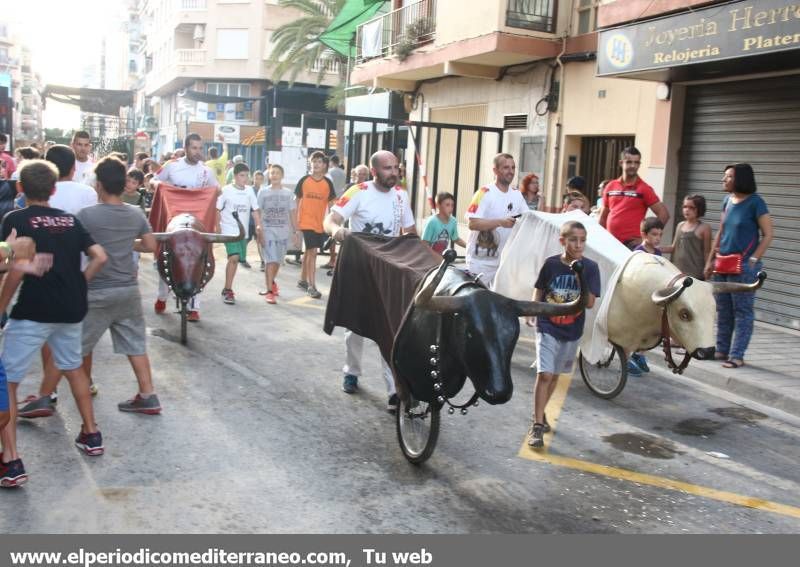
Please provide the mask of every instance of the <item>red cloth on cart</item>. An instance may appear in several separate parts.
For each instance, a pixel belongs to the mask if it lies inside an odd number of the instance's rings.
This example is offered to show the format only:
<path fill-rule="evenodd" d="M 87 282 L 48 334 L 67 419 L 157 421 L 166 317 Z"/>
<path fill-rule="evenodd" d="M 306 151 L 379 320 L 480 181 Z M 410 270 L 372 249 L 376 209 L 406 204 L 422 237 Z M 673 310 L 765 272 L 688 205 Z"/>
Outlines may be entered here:
<path fill-rule="evenodd" d="M 205 232 L 211 233 L 215 232 L 216 216 L 216 202 L 218 191 L 216 187 L 209 187 L 194 189 L 180 188 L 161 183 L 156 190 L 153 199 L 149 219 L 151 225 L 154 232 L 165 232 L 168 224 L 171 219 L 180 214 L 187 213 L 191 214 L 202 223 Z"/>

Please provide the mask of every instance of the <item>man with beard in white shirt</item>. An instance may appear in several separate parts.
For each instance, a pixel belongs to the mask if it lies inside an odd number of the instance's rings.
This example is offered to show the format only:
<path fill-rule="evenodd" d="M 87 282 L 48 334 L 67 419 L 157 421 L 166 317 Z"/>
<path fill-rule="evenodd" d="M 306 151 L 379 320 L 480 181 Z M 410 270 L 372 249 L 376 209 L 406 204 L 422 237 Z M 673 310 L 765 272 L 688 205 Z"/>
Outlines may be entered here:
<path fill-rule="evenodd" d="M 399 179 L 398 157 L 388 151 L 382 150 L 373 154 L 370 161 L 373 180 L 350 187 L 335 204 L 325 219 L 324 228 L 336 240 L 340 242 L 351 232 L 363 232 L 394 237 L 404 234 L 416 234 L 415 221 L 410 207 L 408 193 L 397 184 Z M 352 394 L 358 390 L 358 377 L 361 373 L 361 363 L 364 338 L 351 331 L 345 331 L 346 363 L 343 369 L 344 377 L 342 388 L 345 393 Z M 395 390 L 394 378 L 390 365 L 382 357 L 381 361 L 384 378 L 389 396 L 387 406 L 388 411 L 393 412 L 397 410 L 398 399 Z M 344 222 L 349 219 L 351 228 L 344 228 Z"/>
<path fill-rule="evenodd" d="M 91 138 L 88 132 L 80 130 L 74 133 L 72 138 L 71 145 L 75 155 L 75 171 L 72 180 L 90 186 L 94 189 L 95 179 L 93 171 L 94 163 L 90 157 L 92 146 Z"/>
<path fill-rule="evenodd" d="M 215 186 L 219 191 L 219 183 L 213 171 L 202 161 L 203 155 L 203 141 L 200 135 L 195 133 L 189 133 L 184 140 L 185 156 L 167 162 L 155 175 L 151 183 L 155 190 L 161 182 L 189 190 Z M 159 279 L 158 295 L 154 308 L 157 314 L 165 313 L 166 308 L 166 300 L 169 293 L 169 287 L 163 280 Z M 199 298 L 196 296 L 192 298 L 187 320 L 195 322 L 200 321 L 199 308 Z"/>

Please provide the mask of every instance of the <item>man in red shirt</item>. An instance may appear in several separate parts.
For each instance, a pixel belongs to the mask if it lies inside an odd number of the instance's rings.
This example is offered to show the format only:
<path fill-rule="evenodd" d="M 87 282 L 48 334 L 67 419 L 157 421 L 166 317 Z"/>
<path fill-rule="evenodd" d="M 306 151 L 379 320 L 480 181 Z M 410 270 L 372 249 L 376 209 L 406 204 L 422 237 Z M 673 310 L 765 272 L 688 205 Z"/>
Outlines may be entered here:
<path fill-rule="evenodd" d="M 602 201 L 599 217 L 599 223 L 621 242 L 632 249 L 641 243 L 640 225 L 649 208 L 665 226 L 670 218 L 669 212 L 651 187 L 638 176 L 638 171 L 641 164 L 641 154 L 637 148 L 631 146 L 624 149 L 621 153 L 620 165 L 623 173 L 621 177 L 606 184 L 603 190 Z"/>

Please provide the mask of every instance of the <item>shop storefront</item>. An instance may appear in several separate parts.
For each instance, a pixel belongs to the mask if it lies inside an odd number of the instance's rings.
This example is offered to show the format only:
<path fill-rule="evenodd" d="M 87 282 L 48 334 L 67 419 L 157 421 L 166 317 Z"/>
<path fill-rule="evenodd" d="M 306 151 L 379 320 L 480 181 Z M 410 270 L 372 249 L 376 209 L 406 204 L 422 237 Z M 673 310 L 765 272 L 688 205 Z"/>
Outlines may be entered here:
<path fill-rule="evenodd" d="M 671 178 L 664 183 L 675 199 L 674 220 L 680 221 L 680 202 L 689 193 L 703 194 L 710 204 L 707 219 L 717 229 L 722 198 L 721 177 L 727 163 L 750 162 L 756 173 L 758 189 L 768 203 L 775 226 L 775 239 L 764 259 L 769 278 L 756 303 L 758 320 L 800 329 L 800 199 L 800 3 L 783 0 L 752 0 L 718 4 L 690 12 L 601 31 L 598 40 L 598 74 L 661 81 L 663 96 L 674 98 L 669 155 L 678 163 Z"/>

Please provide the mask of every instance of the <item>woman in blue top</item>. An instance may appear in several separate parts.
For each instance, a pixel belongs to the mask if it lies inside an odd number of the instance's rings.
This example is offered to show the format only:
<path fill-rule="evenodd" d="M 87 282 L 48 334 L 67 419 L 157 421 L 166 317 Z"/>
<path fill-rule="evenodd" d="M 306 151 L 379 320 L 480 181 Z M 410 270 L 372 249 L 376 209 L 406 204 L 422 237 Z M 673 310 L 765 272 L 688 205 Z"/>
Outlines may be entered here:
<path fill-rule="evenodd" d="M 766 203 L 756 192 L 756 184 L 752 167 L 748 164 L 726 165 L 722 182 L 724 191 L 729 194 L 723 199 L 721 230 L 717 233 L 705 269 L 706 279 L 712 274 L 715 255 L 742 254 L 742 271 L 739 275 L 715 274 L 714 281 L 753 283 L 762 267 L 762 258 L 773 238 L 773 226 Z M 754 292 L 741 293 L 723 293 L 715 295 L 717 310 L 717 330 L 716 359 L 725 361 L 722 365 L 727 368 L 738 368 L 744 365 L 744 355 L 752 335 L 754 316 Z"/>

